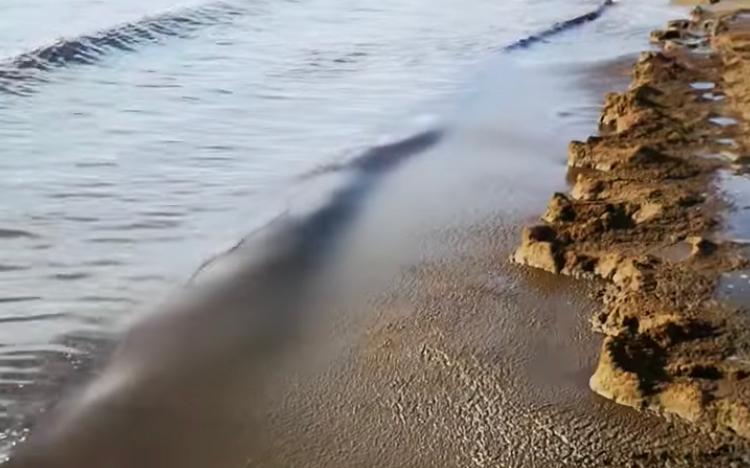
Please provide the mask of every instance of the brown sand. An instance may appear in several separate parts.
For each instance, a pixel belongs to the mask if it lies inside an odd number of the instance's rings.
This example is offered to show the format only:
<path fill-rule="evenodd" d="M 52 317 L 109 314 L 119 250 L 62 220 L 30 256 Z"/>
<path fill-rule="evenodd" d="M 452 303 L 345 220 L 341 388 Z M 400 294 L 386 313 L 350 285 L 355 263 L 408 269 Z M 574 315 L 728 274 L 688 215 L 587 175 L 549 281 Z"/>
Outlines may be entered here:
<path fill-rule="evenodd" d="M 89 406 L 60 432 L 39 432 L 7 467 L 18 468 L 68 468 L 91 467 L 123 468 L 372 467 L 521 467 L 684 466 L 726 466 L 746 462 L 747 447 L 733 437 L 704 435 L 679 421 L 668 422 L 618 406 L 588 391 L 587 377 L 595 365 L 599 339 L 590 333 L 585 313 L 596 306 L 574 281 L 515 267 L 506 262 L 517 227 L 493 221 L 486 225 L 443 232 L 426 251 L 450 250 L 453 254 L 417 263 L 365 308 L 344 306 L 339 321 L 363 320 L 364 334 L 346 324 L 332 327 L 336 357 L 318 366 L 306 360 L 296 362 L 307 369 L 297 373 L 273 359 L 272 371 L 259 363 L 257 350 L 229 348 L 211 359 L 197 359 L 193 350 L 183 349 L 184 366 L 160 368 L 159 375 L 142 375 L 112 397 Z M 227 313 L 219 309 L 232 307 L 223 299 L 198 306 L 214 315 Z M 275 372 L 283 375 L 284 384 L 270 386 L 272 396 L 258 389 Z M 193 328 L 196 337 L 206 333 L 206 323 Z M 163 358 L 155 354 L 140 367 Z"/>
<path fill-rule="evenodd" d="M 603 307 L 592 319 L 594 329 L 605 335 L 598 366 L 589 383 L 595 392 L 624 405 L 678 416 L 707 430 L 734 433 L 750 439 L 750 362 L 745 358 L 750 350 L 748 304 L 731 304 L 717 299 L 715 293 L 721 274 L 747 267 L 742 246 L 719 236 L 722 204 L 715 182 L 718 170 L 731 168 L 750 148 L 750 16 L 743 10 L 713 12 L 697 7 L 690 20 L 671 22 L 665 30 L 653 32 L 652 39 L 663 51 L 643 53 L 633 70 L 631 87 L 624 94 L 608 94 L 600 120 L 601 136 L 570 144 L 568 164 L 576 179 L 570 194 L 555 194 L 542 218 L 545 223 L 524 229 L 522 245 L 512 257 L 518 263 L 577 277 L 604 279 L 600 294 Z M 729 160 L 706 156 L 720 152 L 718 140 L 729 135 L 736 140 L 735 156 Z"/>

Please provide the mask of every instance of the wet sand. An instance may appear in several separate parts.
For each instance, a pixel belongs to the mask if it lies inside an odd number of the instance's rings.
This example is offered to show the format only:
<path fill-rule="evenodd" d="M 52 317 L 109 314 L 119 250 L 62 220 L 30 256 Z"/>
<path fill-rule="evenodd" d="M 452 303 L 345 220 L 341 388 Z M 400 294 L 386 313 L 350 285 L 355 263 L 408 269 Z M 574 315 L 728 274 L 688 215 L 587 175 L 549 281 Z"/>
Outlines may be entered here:
<path fill-rule="evenodd" d="M 464 254 L 451 258 L 421 264 L 375 304 L 364 337 L 353 344 L 347 357 L 298 392 L 271 433 L 277 441 L 270 466 L 628 466 L 669 460 L 677 466 L 700 466 L 701 456 L 709 464 L 719 460 L 711 455 L 728 449 L 710 437 L 700 434 L 678 422 L 669 423 L 610 403 L 588 391 L 588 376 L 594 367 L 600 339 L 591 333 L 586 313 L 596 306 L 578 286 L 545 273 L 532 273 L 507 265 L 508 243 L 517 233 L 515 226 L 477 226 L 465 240 L 460 234 L 451 238 Z"/>
<path fill-rule="evenodd" d="M 181 361 L 162 368 L 140 365 L 138 377 L 119 370 L 130 382 L 114 396 L 101 387 L 102 396 L 84 399 L 88 409 L 60 426 L 41 428 L 24 453 L 6 466 L 40 468 L 94 466 L 122 467 L 345 466 L 627 466 L 632 463 L 669 459 L 691 467 L 708 454 L 725 452 L 727 447 L 681 423 L 670 423 L 614 404 L 589 392 L 587 383 L 599 350 L 599 339 L 591 333 L 587 317 L 596 304 L 576 285 L 545 273 L 529 272 L 506 263 L 518 227 L 488 224 L 467 231 L 442 233 L 435 244 L 452 249 L 457 255 L 418 263 L 365 308 L 339 305 L 337 313 L 322 307 L 307 310 L 334 317 L 331 326 L 281 358 L 270 351 L 280 344 L 277 336 L 269 349 L 248 348 L 209 349 L 196 342 L 192 350 L 182 350 Z M 322 341 L 330 352 L 321 357 Z M 314 349 L 316 359 L 302 351 Z"/>
<path fill-rule="evenodd" d="M 531 272 L 506 262 L 520 226 L 505 219 L 436 232 L 420 250 L 426 257 L 404 266 L 394 281 L 388 279 L 365 307 L 356 299 L 362 285 L 349 274 L 354 266 L 361 272 L 365 264 L 374 273 L 370 287 L 379 284 L 378 263 L 359 248 L 360 236 L 351 237 L 313 288 L 295 289 L 296 279 L 283 268 L 283 279 L 290 288 L 280 297 L 264 287 L 280 280 L 269 270 L 257 289 L 235 286 L 173 312 L 168 311 L 131 333 L 110 369 L 86 391 L 41 425 L 8 467 L 61 468 L 88 466 L 163 468 L 274 466 L 571 466 L 653 466 L 653 460 L 675 460 L 675 466 L 700 466 L 700 460 L 728 451 L 726 445 L 679 422 L 670 422 L 622 407 L 589 392 L 587 380 L 595 365 L 600 339 L 591 333 L 588 318 L 597 305 L 579 285 L 545 273 Z M 317 319 L 315 327 L 293 326 L 287 315 L 279 326 L 265 314 L 295 310 L 299 300 L 305 304 L 304 313 Z M 398 201 L 398 192 L 380 194 L 381 209 Z M 377 221 L 380 209 L 370 209 L 370 215 Z"/>

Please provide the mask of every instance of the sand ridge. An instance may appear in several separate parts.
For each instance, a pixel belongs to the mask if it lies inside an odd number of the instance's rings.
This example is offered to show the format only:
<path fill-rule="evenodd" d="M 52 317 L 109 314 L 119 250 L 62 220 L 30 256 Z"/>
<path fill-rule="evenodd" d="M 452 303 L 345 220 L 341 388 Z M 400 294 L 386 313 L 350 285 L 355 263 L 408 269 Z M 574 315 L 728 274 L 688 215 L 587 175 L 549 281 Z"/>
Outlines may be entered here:
<path fill-rule="evenodd" d="M 569 194 L 555 193 L 540 224 L 524 228 L 521 245 L 511 257 L 514 262 L 556 273 L 600 281 L 601 310 L 591 319 L 594 330 L 604 335 L 599 364 L 589 383 L 594 391 L 618 403 L 685 419 L 706 430 L 734 433 L 750 439 L 750 338 L 747 305 L 720 300 L 715 292 L 723 275 L 749 266 L 743 244 L 722 235 L 722 214 L 728 207 L 717 184 L 721 172 L 742 170 L 745 155 L 750 155 L 750 15 L 747 10 L 715 11 L 697 6 L 689 19 L 673 21 L 650 37 L 660 50 L 643 53 L 634 66 L 629 90 L 607 95 L 600 120 L 600 134 L 569 145 L 568 167 L 575 181 Z M 733 151 L 723 151 L 729 140 Z"/>

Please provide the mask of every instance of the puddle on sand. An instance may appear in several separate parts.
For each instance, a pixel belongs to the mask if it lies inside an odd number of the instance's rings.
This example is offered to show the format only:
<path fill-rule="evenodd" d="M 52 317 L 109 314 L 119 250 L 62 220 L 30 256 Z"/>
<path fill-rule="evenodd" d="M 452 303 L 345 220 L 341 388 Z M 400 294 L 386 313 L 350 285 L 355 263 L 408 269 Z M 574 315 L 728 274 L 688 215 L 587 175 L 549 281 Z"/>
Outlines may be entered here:
<path fill-rule="evenodd" d="M 688 259 L 691 255 L 693 247 L 692 245 L 686 241 L 682 241 L 671 245 L 653 250 L 650 254 L 655 256 L 663 261 L 674 263 L 679 263 Z"/>
<path fill-rule="evenodd" d="M 725 96 L 722 94 L 710 92 L 707 92 L 702 94 L 702 98 L 706 100 L 713 101 L 721 101 L 725 99 Z"/>
<path fill-rule="evenodd" d="M 708 118 L 710 122 L 720 126 L 725 127 L 735 125 L 739 122 L 735 119 L 730 117 L 719 116 L 715 116 L 715 117 Z"/>
<path fill-rule="evenodd" d="M 746 175 L 738 174 L 728 171 L 722 171 L 719 175 L 719 186 L 725 197 L 731 206 L 725 216 L 724 229 L 722 235 L 732 241 L 750 244 L 750 176 Z"/>
<path fill-rule="evenodd" d="M 713 49 L 709 46 L 704 45 L 693 49 L 690 52 L 694 55 L 700 55 L 709 56 L 713 54 L 714 53 L 714 49 Z"/>
<path fill-rule="evenodd" d="M 716 292 L 717 299 L 724 301 L 732 305 L 747 307 L 750 303 L 750 270 L 739 270 L 722 274 L 719 280 Z"/>
<path fill-rule="evenodd" d="M 668 41 L 677 45 L 691 49 L 691 51 L 698 49 L 702 49 L 707 48 L 708 42 L 708 37 L 689 37 L 687 38 L 670 40 Z"/>
<path fill-rule="evenodd" d="M 715 83 L 711 82 L 707 82 L 697 81 L 698 82 L 693 82 L 690 84 L 691 88 L 695 89 L 696 90 L 702 90 L 706 91 L 714 89 L 716 87 Z"/>
<path fill-rule="evenodd" d="M 726 214 L 723 235 L 732 241 L 745 243 L 749 245 L 744 248 L 746 256 L 750 256 L 750 176 L 724 171 L 719 174 L 720 187 L 727 200 L 732 206 Z M 720 276 L 716 291 L 716 298 L 732 305 L 746 307 L 750 306 L 750 270 L 746 269 L 724 273 Z"/>
<path fill-rule="evenodd" d="M 718 151 L 720 152 L 705 153 L 700 155 L 700 157 L 705 159 L 726 162 L 740 162 L 743 158 L 739 155 L 731 151 Z"/>
<path fill-rule="evenodd" d="M 714 160 L 724 161 L 736 164 L 744 164 L 750 161 L 750 156 L 748 155 L 740 154 L 734 151 L 727 150 L 706 154 L 701 157 Z M 743 166 L 738 166 L 739 169 Z"/>
<path fill-rule="evenodd" d="M 729 161 L 735 164 L 735 168 L 742 170 L 743 166 L 750 162 L 750 157 L 747 155 L 739 154 L 735 152 L 729 151 L 723 151 L 721 154 Z"/>
<path fill-rule="evenodd" d="M 734 139 L 730 138 L 720 138 L 716 140 L 717 143 L 724 146 L 729 146 L 735 148 L 739 147 L 738 146 L 738 145 Z"/>

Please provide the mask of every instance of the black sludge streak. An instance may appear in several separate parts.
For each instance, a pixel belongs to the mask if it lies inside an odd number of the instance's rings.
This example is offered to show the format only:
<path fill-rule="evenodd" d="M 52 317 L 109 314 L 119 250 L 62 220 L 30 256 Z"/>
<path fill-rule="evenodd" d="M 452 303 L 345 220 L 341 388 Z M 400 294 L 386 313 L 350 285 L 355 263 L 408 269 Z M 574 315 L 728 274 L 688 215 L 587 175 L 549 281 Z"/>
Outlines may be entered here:
<path fill-rule="evenodd" d="M 268 229 L 273 229 L 287 241 L 287 246 L 278 257 L 270 260 L 269 264 L 282 263 L 295 263 L 295 273 L 300 275 L 309 268 L 313 268 L 335 244 L 336 239 L 344 233 L 347 226 L 354 222 L 360 205 L 382 177 L 411 157 L 423 153 L 438 144 L 444 136 L 445 131 L 436 129 L 424 132 L 397 142 L 371 148 L 345 166 L 335 168 L 335 170 L 349 169 L 355 171 L 356 177 L 351 183 L 334 192 L 326 205 L 306 216 L 299 219 L 278 218 Z M 203 269 L 210 266 L 213 261 L 222 258 L 221 256 L 205 263 L 196 273 L 193 278 L 198 277 Z M 267 265 L 260 265 L 259 270 L 272 269 Z"/>
<path fill-rule="evenodd" d="M 355 216 L 359 205 L 365 197 L 375 186 L 378 179 L 396 168 L 410 157 L 423 153 L 440 142 L 444 136 L 444 130 L 430 130 L 415 136 L 393 143 L 372 148 L 353 161 L 353 167 L 360 172 L 360 177 L 352 184 L 336 192 L 328 205 L 310 216 L 300 227 L 296 235 L 300 252 L 315 252 L 319 254 L 324 250 L 321 244 L 330 244 L 334 239 L 339 227 L 352 220 Z M 310 244 L 316 244 L 314 249 Z"/>
<path fill-rule="evenodd" d="M 519 40 L 503 48 L 504 51 L 512 51 L 529 47 L 537 43 L 539 43 L 550 37 L 598 19 L 603 15 L 608 8 L 615 5 L 614 0 L 605 0 L 597 9 L 566 21 L 556 23 L 546 29 L 535 34 Z"/>

